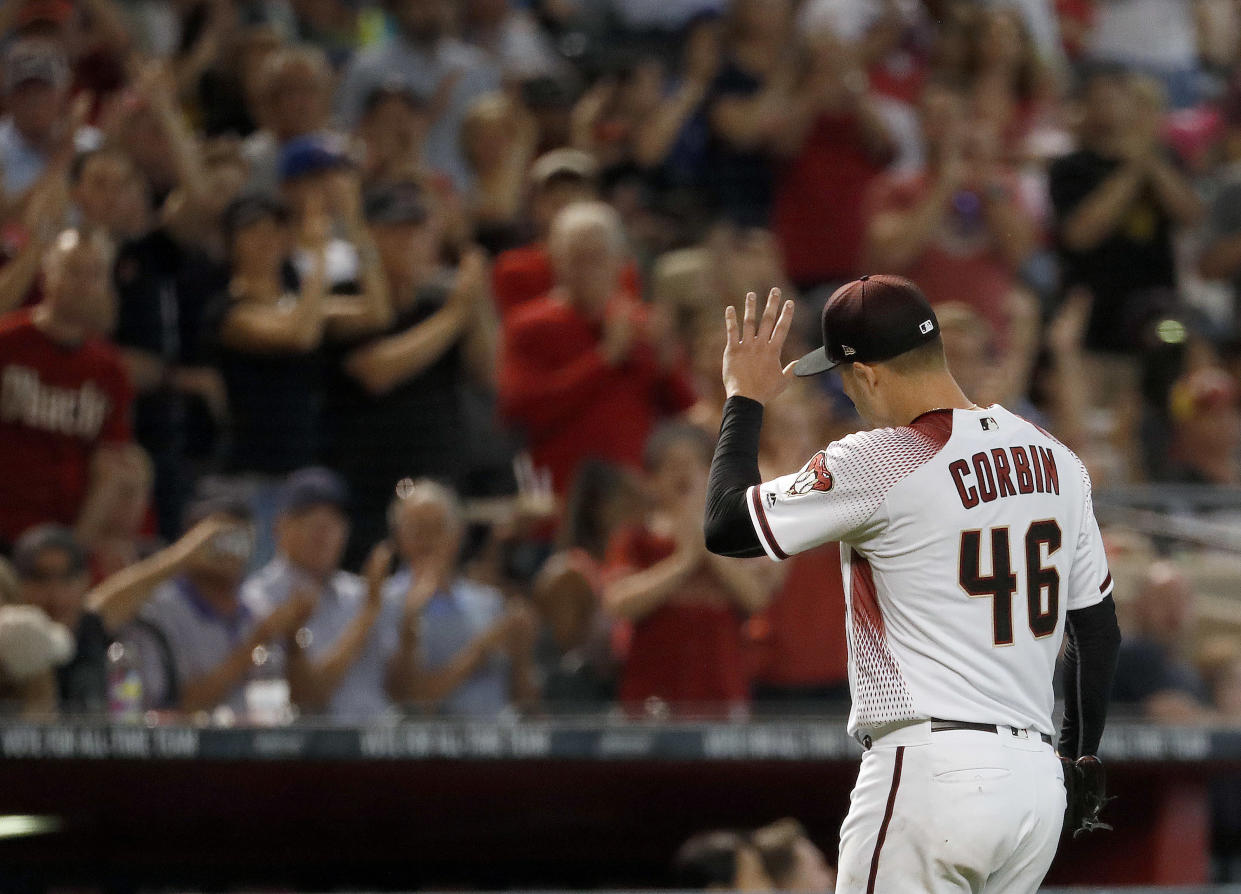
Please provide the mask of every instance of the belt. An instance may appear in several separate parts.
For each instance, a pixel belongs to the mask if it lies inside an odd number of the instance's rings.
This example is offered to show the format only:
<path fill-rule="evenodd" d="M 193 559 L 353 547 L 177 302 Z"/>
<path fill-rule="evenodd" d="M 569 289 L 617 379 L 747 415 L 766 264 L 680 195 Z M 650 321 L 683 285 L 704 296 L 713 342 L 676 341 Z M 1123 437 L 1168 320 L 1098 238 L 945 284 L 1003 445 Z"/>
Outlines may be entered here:
<path fill-rule="evenodd" d="M 986 732 L 994 734 L 1000 734 L 1000 728 L 994 724 L 946 720 L 931 717 L 931 732 L 959 730 L 968 730 Z M 1052 745 L 1053 741 L 1051 735 L 1039 733 L 1039 737 L 1045 744 Z M 1018 737 L 1020 733 L 1026 731 L 1014 728 L 1006 727 L 1014 737 Z"/>

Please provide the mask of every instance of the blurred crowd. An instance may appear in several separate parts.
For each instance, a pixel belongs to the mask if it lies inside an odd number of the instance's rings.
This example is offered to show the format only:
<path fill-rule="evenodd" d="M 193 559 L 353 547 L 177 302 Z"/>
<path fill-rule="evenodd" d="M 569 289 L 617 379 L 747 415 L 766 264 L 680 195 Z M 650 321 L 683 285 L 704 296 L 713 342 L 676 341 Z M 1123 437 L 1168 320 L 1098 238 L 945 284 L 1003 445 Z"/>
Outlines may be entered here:
<path fill-rule="evenodd" d="M 1046 427 L 1085 459 L 1098 492 L 1135 483 L 1241 486 L 1241 3 L 1236 0 L 138 0 L 5 0 L 0 12 L 0 555 L 0 694 L 13 714 L 108 711 L 124 719 L 176 714 L 276 723 L 307 715 L 353 724 L 411 712 L 480 715 L 610 711 L 648 718 L 836 709 L 848 702 L 844 614 L 837 550 L 830 544 L 781 564 L 708 555 L 701 536 L 705 481 L 721 413 L 722 306 L 778 284 L 798 305 L 791 357 L 817 338 L 818 310 L 836 286 L 869 271 L 910 276 L 936 305 L 951 366 L 973 401 L 1001 403 Z M 1113 564 L 1133 567 L 1117 700 L 1162 721 L 1241 718 L 1241 639 L 1188 647 L 1195 585 L 1151 543 L 1112 528 Z M 861 423 L 831 377 L 799 383 L 765 410 L 763 475 L 785 474 Z"/>

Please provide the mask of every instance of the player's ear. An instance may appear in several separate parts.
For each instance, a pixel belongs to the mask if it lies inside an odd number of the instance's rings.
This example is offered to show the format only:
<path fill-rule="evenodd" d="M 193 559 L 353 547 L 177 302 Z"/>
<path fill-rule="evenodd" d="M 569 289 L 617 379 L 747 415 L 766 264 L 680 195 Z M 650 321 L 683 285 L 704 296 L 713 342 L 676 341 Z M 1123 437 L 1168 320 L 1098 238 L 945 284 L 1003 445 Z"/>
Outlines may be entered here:
<path fill-rule="evenodd" d="M 856 381 L 860 384 L 864 383 L 868 391 L 873 391 L 876 386 L 877 376 L 877 372 L 875 367 L 865 363 L 855 362 L 851 364 Z"/>

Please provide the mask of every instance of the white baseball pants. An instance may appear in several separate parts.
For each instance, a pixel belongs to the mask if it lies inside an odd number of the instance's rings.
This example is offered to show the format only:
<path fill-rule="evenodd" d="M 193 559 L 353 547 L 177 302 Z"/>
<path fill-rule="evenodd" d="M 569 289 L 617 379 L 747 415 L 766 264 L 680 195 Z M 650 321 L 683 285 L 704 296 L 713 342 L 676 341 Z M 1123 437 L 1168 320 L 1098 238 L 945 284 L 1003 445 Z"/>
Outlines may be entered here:
<path fill-rule="evenodd" d="M 968 730 L 931 731 L 930 721 L 909 725 L 876 739 L 864 754 L 841 834 L 837 894 L 1035 894 L 1056 854 L 1066 801 L 1060 762 L 1053 749 L 1034 733 L 1000 726 L 998 733 Z"/>

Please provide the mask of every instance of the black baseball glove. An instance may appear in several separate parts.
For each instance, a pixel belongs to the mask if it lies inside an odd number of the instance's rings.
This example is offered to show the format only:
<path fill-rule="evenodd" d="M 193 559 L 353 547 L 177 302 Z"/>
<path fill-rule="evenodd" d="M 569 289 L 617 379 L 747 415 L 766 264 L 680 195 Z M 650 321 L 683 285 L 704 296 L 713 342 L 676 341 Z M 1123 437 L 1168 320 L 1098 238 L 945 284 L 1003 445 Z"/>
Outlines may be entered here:
<path fill-rule="evenodd" d="M 1064 823 L 1064 830 L 1071 831 L 1074 838 L 1098 829 L 1111 830 L 1112 826 L 1100 821 L 1100 814 L 1107 802 L 1114 799 L 1106 795 L 1106 776 L 1104 767 L 1099 758 L 1093 755 L 1086 755 L 1074 760 L 1061 757 L 1067 799 Z"/>

